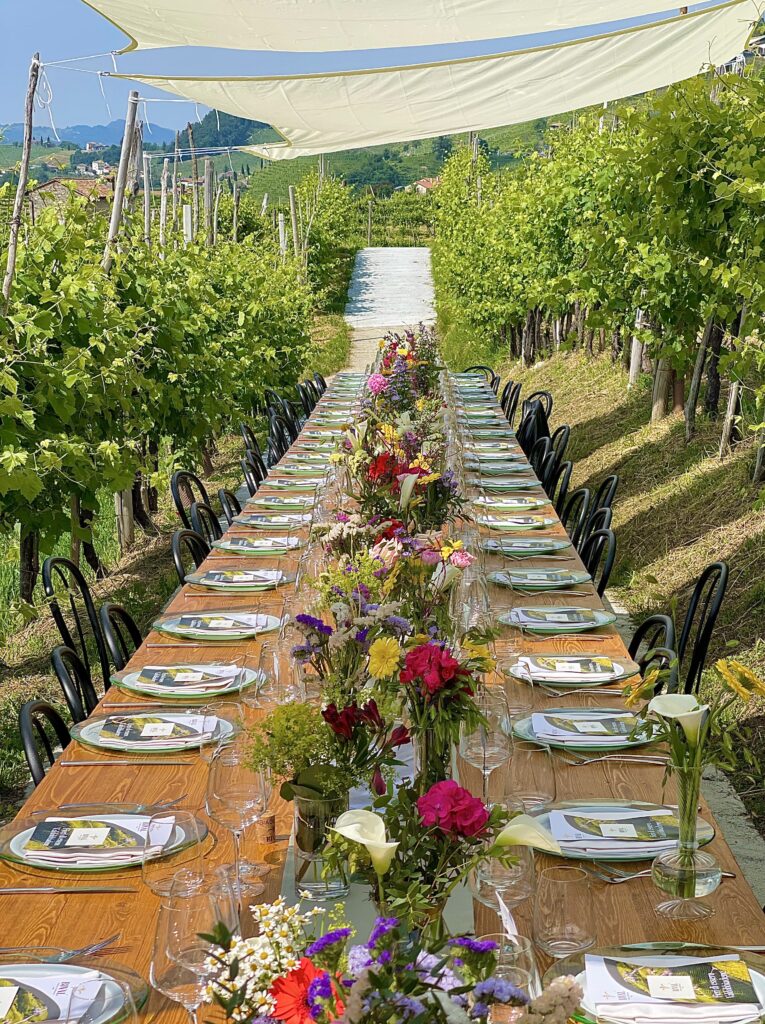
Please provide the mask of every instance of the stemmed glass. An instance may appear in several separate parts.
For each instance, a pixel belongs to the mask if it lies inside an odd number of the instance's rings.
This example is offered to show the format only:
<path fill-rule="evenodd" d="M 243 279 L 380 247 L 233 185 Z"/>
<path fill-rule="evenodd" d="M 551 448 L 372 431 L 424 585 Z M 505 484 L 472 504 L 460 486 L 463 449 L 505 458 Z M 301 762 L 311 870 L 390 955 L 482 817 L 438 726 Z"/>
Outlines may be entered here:
<path fill-rule="evenodd" d="M 113 976 L 109 977 L 108 982 L 101 976 L 72 985 L 67 1005 L 60 1008 L 67 1014 L 61 1017 L 62 1021 L 80 1024 L 89 1024 L 105 1016 L 112 1020 L 117 1019 L 123 1024 L 135 1024 L 138 1018 L 135 1002 L 129 985 Z M 24 1018 L 21 1023 L 38 1019 L 34 1013 Z"/>
<path fill-rule="evenodd" d="M 182 868 L 187 872 L 189 878 L 201 878 L 203 873 L 203 865 L 199 824 L 193 813 L 183 810 L 173 810 L 156 813 L 150 818 L 147 828 L 144 853 L 142 863 L 142 879 L 150 890 L 160 896 L 168 896 L 176 874 Z M 181 830 L 186 840 L 186 845 L 176 854 L 169 856 L 165 854 L 167 823 L 169 818 L 173 820 L 173 830 Z"/>
<path fill-rule="evenodd" d="M 459 750 L 463 759 L 483 772 L 483 801 L 488 802 L 488 787 L 489 777 L 493 770 L 508 763 L 512 757 L 513 744 L 511 726 L 511 718 L 504 693 L 500 690 L 487 689 L 477 695 L 475 701 L 482 720 L 476 725 L 463 725 L 461 732 Z"/>
<path fill-rule="evenodd" d="M 192 880 L 183 872 L 178 872 L 169 895 L 163 898 L 159 911 L 150 971 L 150 981 L 154 988 L 185 1007 L 193 1024 L 197 1024 L 198 1009 L 204 1001 L 209 979 L 217 969 L 209 957 L 210 945 L 201 936 L 212 932 L 219 921 L 234 933 L 238 930 L 238 912 L 236 903 L 225 875 L 218 869 L 209 878 Z"/>
<path fill-rule="evenodd" d="M 239 742 L 219 749 L 210 766 L 206 797 L 206 809 L 209 816 L 221 826 L 231 832 L 234 844 L 234 873 L 238 882 L 240 874 L 258 875 L 258 866 L 241 860 L 240 853 L 240 840 L 246 827 L 258 821 L 267 810 L 271 791 L 270 781 L 265 774 L 254 770 L 248 762 L 248 750 L 243 743 Z"/>

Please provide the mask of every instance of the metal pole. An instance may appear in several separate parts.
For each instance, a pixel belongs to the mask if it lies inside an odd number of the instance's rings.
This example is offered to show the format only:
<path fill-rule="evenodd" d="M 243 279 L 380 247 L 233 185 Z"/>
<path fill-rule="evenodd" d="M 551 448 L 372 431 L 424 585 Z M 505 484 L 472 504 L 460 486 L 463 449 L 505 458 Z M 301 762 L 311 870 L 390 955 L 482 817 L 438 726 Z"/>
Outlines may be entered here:
<path fill-rule="evenodd" d="M 102 267 L 108 274 L 112 265 L 112 246 L 118 235 L 121 221 L 127 176 L 134 136 L 139 94 L 134 89 L 129 95 L 125 126 L 115 186 L 109 229 L 105 248 L 102 260 Z"/>

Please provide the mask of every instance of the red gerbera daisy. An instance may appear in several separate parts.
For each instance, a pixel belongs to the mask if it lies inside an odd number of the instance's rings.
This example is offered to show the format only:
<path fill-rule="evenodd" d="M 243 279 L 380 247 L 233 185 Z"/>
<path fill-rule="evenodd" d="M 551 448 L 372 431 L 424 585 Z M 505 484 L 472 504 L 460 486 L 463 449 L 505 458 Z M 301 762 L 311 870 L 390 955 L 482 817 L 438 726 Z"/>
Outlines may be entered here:
<path fill-rule="evenodd" d="M 308 1000 L 309 988 L 312 981 L 324 972 L 316 968 L 308 958 L 302 958 L 298 967 L 283 977 L 276 980 L 271 987 L 270 994 L 275 1001 L 272 1016 L 285 1024 L 314 1024 Z M 344 1011 L 344 1005 L 340 1000 L 336 1000 L 336 1013 L 340 1016 Z"/>

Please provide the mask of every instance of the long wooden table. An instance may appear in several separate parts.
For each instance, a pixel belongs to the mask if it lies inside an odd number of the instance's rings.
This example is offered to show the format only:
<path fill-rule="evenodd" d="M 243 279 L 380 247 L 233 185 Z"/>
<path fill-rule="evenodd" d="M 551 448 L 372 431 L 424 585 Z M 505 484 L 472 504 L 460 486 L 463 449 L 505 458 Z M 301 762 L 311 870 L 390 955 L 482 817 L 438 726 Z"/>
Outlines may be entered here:
<path fill-rule="evenodd" d="M 47 945 L 77 947 L 119 931 L 125 951 L 113 958 L 148 976 L 159 899 L 141 884 L 140 870 L 90 875 L 18 870 L 6 862 L 0 862 L 0 887 L 56 885 L 87 886 L 95 881 L 131 886 L 136 891 L 121 895 L 3 895 L 3 945 Z M 718 834 L 709 849 L 736 878 L 724 881 L 712 898 L 717 914 L 704 922 L 693 924 L 670 923 L 654 914 L 657 893 L 649 879 L 636 880 L 619 886 L 596 885 L 593 890 L 598 924 L 598 942 L 607 943 L 676 939 L 717 944 L 765 944 L 765 919 L 723 836 Z M 208 764 L 197 756 L 180 766 L 109 767 L 112 757 L 72 743 L 63 754 L 65 759 L 103 760 L 104 767 L 53 767 L 25 804 L 20 815 L 78 801 L 151 802 L 183 797 L 180 806 L 198 812 L 203 819 Z M 571 768 L 557 763 L 557 799 L 580 797 L 611 797 L 661 801 L 662 768 L 612 763 Z M 207 663 L 242 656 L 257 664 L 261 641 L 253 641 L 221 648 L 187 645 L 187 649 L 155 647 L 172 639 L 152 631 L 129 664 L 131 671 L 147 664 L 172 664 L 184 661 Z M 276 841 L 263 846 L 256 828 L 250 829 L 242 848 L 246 856 L 266 858 L 273 866 L 263 900 L 273 899 L 279 892 L 293 809 L 274 795 Z M 206 594 L 186 585 L 175 596 L 166 610 L 174 613 L 222 608 L 273 609 L 274 592 L 257 595 Z M 517 638 L 518 651 L 582 653 L 592 649 L 585 635 L 579 640 L 552 639 L 543 644 Z M 272 561 L 253 559 L 248 563 L 214 551 L 202 568 L 278 565 L 289 570 L 296 566 L 296 554 Z M 146 1010 L 146 1018 L 174 1024 L 186 1020 L 184 1010 L 154 992 Z M 208 856 L 211 864 L 232 862 L 233 852 L 229 834 L 210 822 L 217 841 Z M 610 639 L 597 645 L 598 652 L 624 657 L 624 645 L 615 630 L 609 629 Z M 479 906 L 475 914 L 478 934 L 498 930 L 493 913 Z M 492 610 L 511 606 L 515 596 L 509 591 L 492 587 Z M 134 704 L 141 699 L 112 687 L 105 699 L 110 703 Z M 566 703 L 614 704 L 615 696 L 588 698 L 572 694 Z M 555 595 L 523 595 L 523 604 L 555 603 Z M 522 930 L 531 931 L 527 910 L 522 904 L 515 913 Z M 584 602 L 591 607 L 602 607 L 593 590 Z M 311 449 L 311 442 L 301 436 L 294 447 Z M 522 565 L 551 564 L 540 558 Z M 565 536 L 559 523 L 549 532 Z M 540 865 L 554 862 L 551 858 L 538 857 Z M 702 815 L 714 823 L 706 804 Z M 257 713 L 248 709 L 245 714 L 253 721 Z M 331 402 L 331 391 L 318 408 Z M 540 708 L 549 702 L 539 694 Z M 270 493 L 266 482 L 259 494 Z"/>

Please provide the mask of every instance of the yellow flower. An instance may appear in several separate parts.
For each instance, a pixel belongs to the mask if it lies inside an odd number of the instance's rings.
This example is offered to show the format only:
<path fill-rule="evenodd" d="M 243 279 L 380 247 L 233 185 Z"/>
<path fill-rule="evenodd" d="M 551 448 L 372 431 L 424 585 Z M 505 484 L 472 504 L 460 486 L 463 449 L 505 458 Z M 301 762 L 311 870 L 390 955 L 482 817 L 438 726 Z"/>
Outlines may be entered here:
<path fill-rule="evenodd" d="M 431 473 L 428 475 L 420 477 L 418 482 L 421 486 L 425 486 L 440 479 L 442 475 L 439 473 Z"/>
<path fill-rule="evenodd" d="M 379 350 L 384 350 L 386 346 L 386 342 L 384 338 L 379 341 L 378 346 Z"/>
<path fill-rule="evenodd" d="M 427 405 L 425 397 L 421 397 L 417 399 L 415 404 L 418 411 L 423 411 Z"/>
<path fill-rule="evenodd" d="M 745 666 L 738 662 L 733 660 L 720 659 L 715 663 L 715 667 L 723 680 L 725 687 L 747 703 L 754 691 L 762 695 L 765 691 L 765 684 Z"/>
<path fill-rule="evenodd" d="M 402 356 L 406 356 L 409 352 L 408 348 L 404 347 L 400 347 L 395 351 L 397 351 L 397 355 Z"/>
<path fill-rule="evenodd" d="M 629 707 L 635 704 L 645 696 L 653 693 L 660 674 L 659 669 L 654 669 L 645 676 L 645 678 L 637 677 L 628 683 L 624 691 L 625 703 Z"/>
<path fill-rule="evenodd" d="M 369 671 L 371 676 L 375 678 L 386 678 L 392 675 L 399 668 L 400 660 L 400 648 L 398 642 L 391 637 L 377 638 L 371 646 L 369 652 Z"/>
<path fill-rule="evenodd" d="M 329 461 L 332 463 L 338 463 L 342 461 L 343 457 L 340 453 L 336 452 L 329 455 Z"/>

